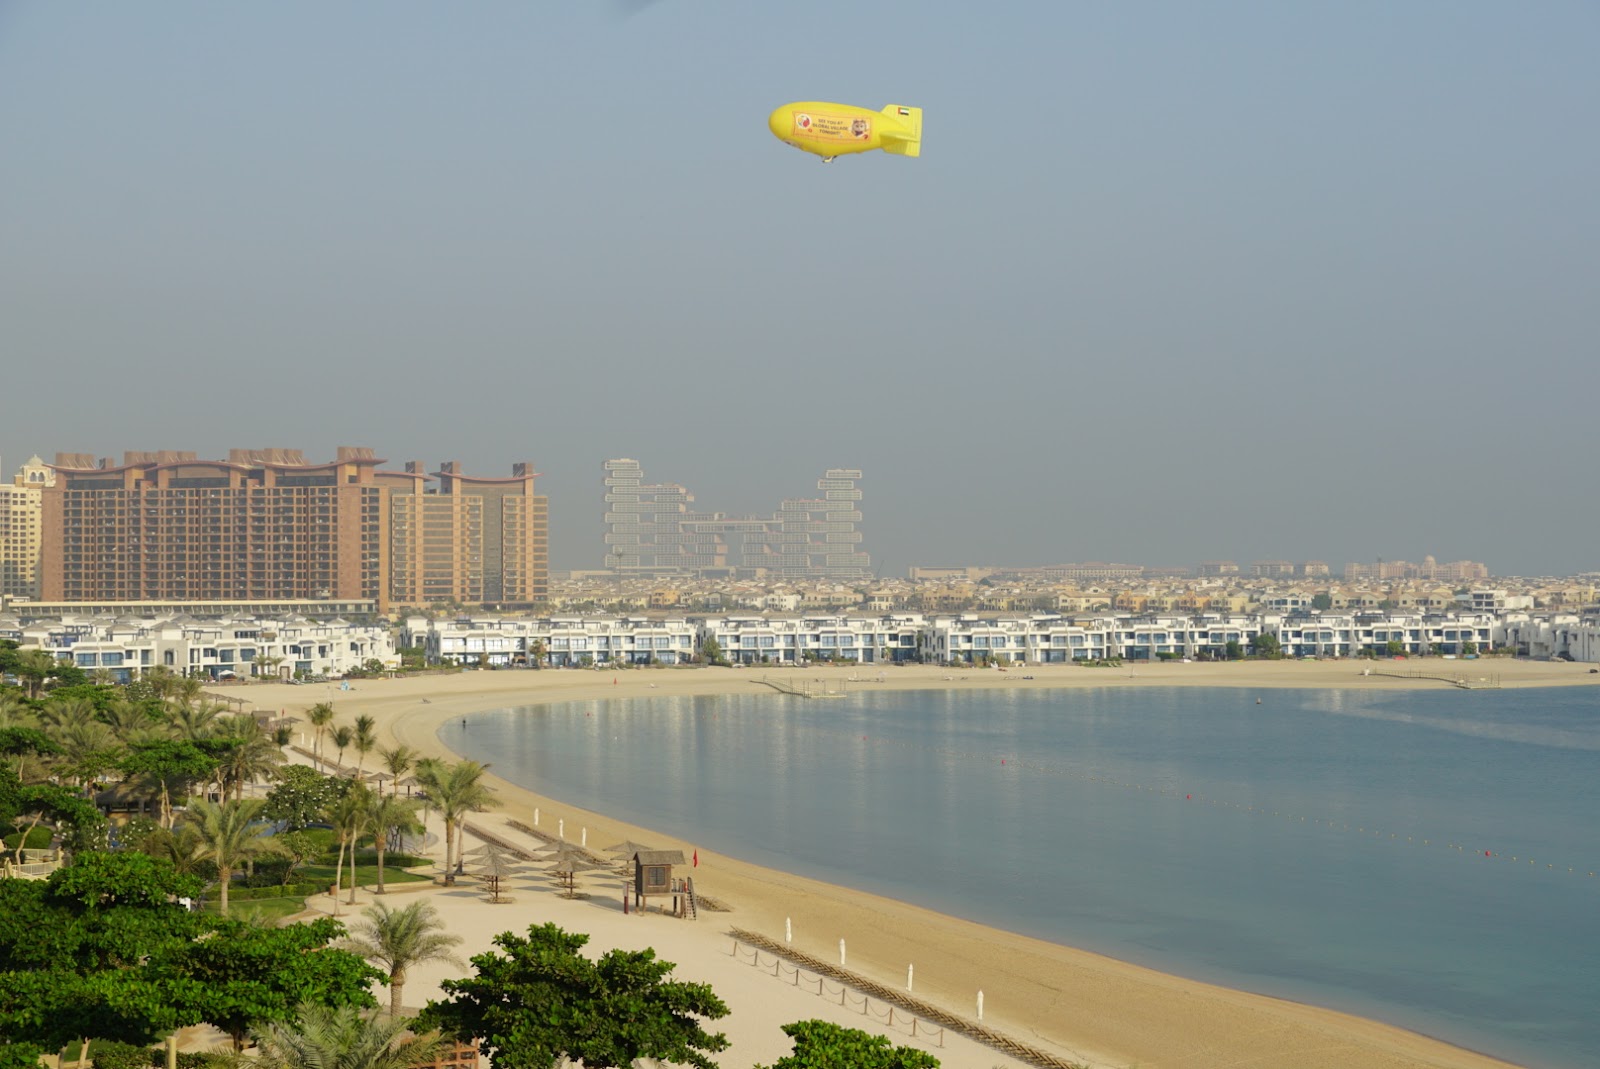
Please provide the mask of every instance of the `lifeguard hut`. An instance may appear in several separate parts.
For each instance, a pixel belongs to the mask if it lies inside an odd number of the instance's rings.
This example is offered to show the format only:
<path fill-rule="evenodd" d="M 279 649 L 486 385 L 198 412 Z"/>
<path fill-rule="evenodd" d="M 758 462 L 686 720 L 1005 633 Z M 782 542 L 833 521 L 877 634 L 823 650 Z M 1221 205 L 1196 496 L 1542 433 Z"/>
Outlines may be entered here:
<path fill-rule="evenodd" d="M 634 868 L 633 891 L 635 911 L 642 912 L 648 908 L 647 898 L 652 895 L 673 895 L 673 915 L 682 916 L 696 916 L 692 880 L 679 880 L 673 876 L 673 866 L 685 864 L 685 857 L 680 850 L 640 850 L 633 855 Z"/>

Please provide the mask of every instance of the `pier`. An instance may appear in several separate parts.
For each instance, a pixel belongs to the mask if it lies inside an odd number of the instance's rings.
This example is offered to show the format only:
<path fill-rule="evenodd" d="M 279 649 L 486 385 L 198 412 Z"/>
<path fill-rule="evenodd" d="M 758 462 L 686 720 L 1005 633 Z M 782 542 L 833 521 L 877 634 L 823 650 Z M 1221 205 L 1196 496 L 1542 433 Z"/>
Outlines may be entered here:
<path fill-rule="evenodd" d="M 1498 675 L 1482 676 L 1474 678 L 1430 672 L 1418 669 L 1401 672 L 1397 671 L 1368 669 L 1362 674 L 1372 676 L 1391 678 L 1428 680 L 1446 683 L 1460 689 L 1500 689 L 1500 680 Z"/>
<path fill-rule="evenodd" d="M 824 680 L 806 681 L 796 684 L 793 680 L 785 681 L 772 679 L 764 676 L 758 682 L 771 687 L 781 693 L 804 698 L 831 698 L 844 697 L 846 693 L 844 681 L 832 682 Z"/>

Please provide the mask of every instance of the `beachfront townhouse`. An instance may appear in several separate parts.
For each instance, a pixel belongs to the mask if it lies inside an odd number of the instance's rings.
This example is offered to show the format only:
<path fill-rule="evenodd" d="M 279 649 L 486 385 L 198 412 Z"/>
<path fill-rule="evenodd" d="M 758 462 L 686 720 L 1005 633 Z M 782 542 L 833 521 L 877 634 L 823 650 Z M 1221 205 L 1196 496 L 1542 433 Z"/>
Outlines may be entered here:
<path fill-rule="evenodd" d="M 697 621 L 703 639 L 713 639 L 725 658 L 736 664 L 795 664 L 810 661 L 847 661 L 865 664 L 898 663 L 917 660 L 924 619 L 920 614 L 853 615 L 824 613 L 789 616 L 735 615 L 703 618 Z"/>
<path fill-rule="evenodd" d="M 683 617 L 649 617 L 576 615 L 511 617 L 484 615 L 434 621 L 412 617 L 404 627 L 408 645 L 422 645 L 430 662 L 490 667 L 506 667 L 539 664 L 554 667 L 574 667 L 617 664 L 680 664 L 692 659 L 698 645 L 696 628 Z"/>
<path fill-rule="evenodd" d="M 1483 652 L 1502 644 L 1501 630 L 1495 614 L 1476 612 L 1426 613 L 1378 612 L 1343 613 L 1315 612 L 1265 618 L 1265 628 L 1278 636 L 1283 653 L 1289 656 L 1345 657 L 1373 651 L 1381 654 L 1393 650 L 1409 655 L 1439 654 L 1452 655 Z"/>
<path fill-rule="evenodd" d="M 295 615 L 281 618 L 233 616 L 203 620 L 181 614 L 169 617 L 69 616 L 32 621 L 21 628 L 21 647 L 42 649 L 92 675 L 103 670 L 116 682 L 126 683 L 157 667 L 185 676 L 211 680 L 259 677 L 283 679 L 342 675 L 376 661 L 388 668 L 399 666 L 392 635 L 386 626 L 353 623 L 337 618 L 322 622 Z"/>

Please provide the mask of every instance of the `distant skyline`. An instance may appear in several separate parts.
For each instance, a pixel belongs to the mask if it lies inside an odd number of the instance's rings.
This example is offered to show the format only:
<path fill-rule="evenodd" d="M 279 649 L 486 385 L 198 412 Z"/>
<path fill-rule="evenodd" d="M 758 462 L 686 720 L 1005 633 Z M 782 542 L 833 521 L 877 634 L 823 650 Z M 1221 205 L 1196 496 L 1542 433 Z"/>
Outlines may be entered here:
<path fill-rule="evenodd" d="M 759 514 L 840 464 L 864 470 L 863 530 L 877 573 L 902 575 L 910 564 L 1117 561 L 1191 565 L 1205 559 L 1477 559 L 1497 574 L 1568 574 L 1600 568 L 1592 437 L 1600 358 L 1600 6 L 1574 1 L 1149 5 L 682 2 L 525 5 L 489 0 L 465 10 L 399 0 L 330 6 L 0 2 L 0 392 L 5 478 L 31 454 L 289 447 L 326 460 L 340 444 L 492 474 L 530 458 L 550 499 L 552 568 L 597 568 L 602 557 L 602 460 L 627 455 L 721 511 Z M 924 108 L 922 157 L 853 156 L 825 166 L 773 139 L 765 119 L 782 102 L 811 99 Z"/>

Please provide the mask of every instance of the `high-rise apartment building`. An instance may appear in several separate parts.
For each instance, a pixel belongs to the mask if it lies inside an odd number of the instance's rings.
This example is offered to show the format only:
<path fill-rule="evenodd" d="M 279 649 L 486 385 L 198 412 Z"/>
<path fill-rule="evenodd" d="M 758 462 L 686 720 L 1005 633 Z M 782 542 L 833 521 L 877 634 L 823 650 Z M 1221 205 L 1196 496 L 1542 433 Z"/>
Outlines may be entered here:
<path fill-rule="evenodd" d="M 420 462 L 407 462 L 403 473 L 378 473 L 378 479 L 389 491 L 392 555 L 390 568 L 393 603 L 415 605 L 445 601 L 467 604 L 528 605 L 543 600 L 548 594 L 548 499 L 535 494 L 533 464 L 517 462 L 509 479 L 463 475 L 457 462 L 446 462 L 432 476 L 438 487 L 431 486 Z"/>
<path fill-rule="evenodd" d="M 383 472 L 371 449 L 341 446 L 333 463 L 310 464 L 297 449 L 231 450 L 227 461 L 208 461 L 188 452 L 127 452 L 120 466 L 82 454 L 57 454 L 54 485 L 43 490 L 41 595 L 47 600 L 90 601 L 347 598 L 373 600 L 379 607 L 449 600 L 478 603 L 528 603 L 544 596 L 547 584 L 545 499 L 534 496 L 532 466 L 520 465 L 511 480 L 470 479 L 448 464 L 435 490 L 420 471 Z"/>
<path fill-rule="evenodd" d="M 829 469 L 817 483 L 818 497 L 785 499 L 771 517 L 739 516 L 691 510 L 695 497 L 679 484 L 647 483 L 639 461 L 619 457 L 605 462 L 606 566 L 619 573 L 646 576 L 695 575 L 761 576 L 796 578 L 864 578 L 870 575 L 870 556 L 861 550 L 859 469 Z"/>
<path fill-rule="evenodd" d="M 39 599 L 42 520 L 42 491 L 54 483 L 53 471 L 37 456 L 33 456 L 17 473 L 11 484 L 0 484 L 0 596 Z"/>

